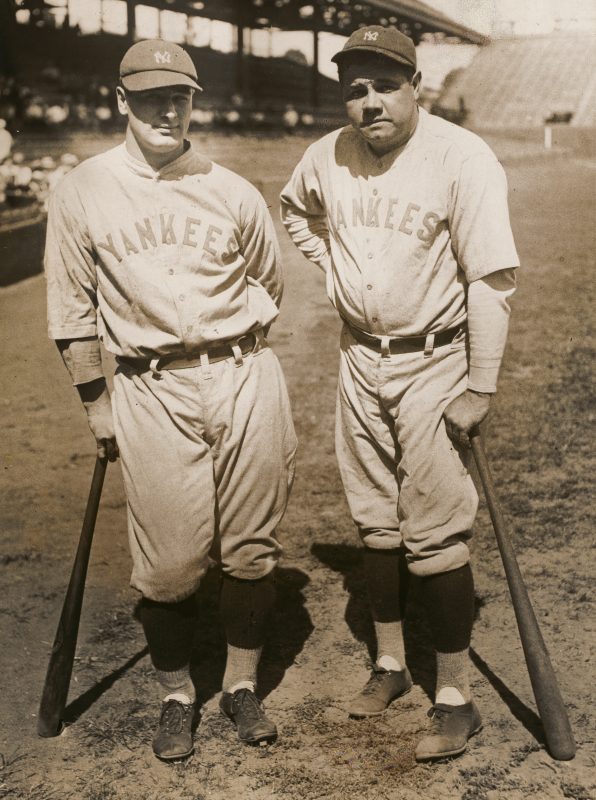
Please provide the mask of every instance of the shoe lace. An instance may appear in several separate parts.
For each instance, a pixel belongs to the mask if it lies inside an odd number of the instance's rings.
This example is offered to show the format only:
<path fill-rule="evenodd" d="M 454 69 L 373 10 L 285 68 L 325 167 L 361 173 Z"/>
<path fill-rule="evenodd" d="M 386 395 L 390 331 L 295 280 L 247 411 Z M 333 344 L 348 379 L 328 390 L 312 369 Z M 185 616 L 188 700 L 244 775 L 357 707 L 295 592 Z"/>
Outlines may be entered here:
<path fill-rule="evenodd" d="M 367 682 L 363 688 L 361 694 L 364 695 L 375 693 L 378 685 L 383 682 L 383 677 L 387 674 L 387 670 L 373 665 L 372 667 L 370 676 Z"/>
<path fill-rule="evenodd" d="M 248 689 L 240 689 L 235 693 L 234 700 L 234 705 L 248 718 L 254 720 L 262 719 L 263 713 L 262 708 L 255 694 Z"/>
<path fill-rule="evenodd" d="M 448 718 L 454 709 L 454 707 L 441 704 L 436 704 L 431 707 L 427 713 L 427 716 L 432 719 L 433 727 L 437 733 L 441 733 Z"/>
<path fill-rule="evenodd" d="M 160 725 L 163 725 L 168 733 L 178 734 L 182 732 L 187 715 L 190 713 L 191 706 L 187 706 L 176 700 L 170 700 L 165 703 L 163 708 L 160 720 Z"/>

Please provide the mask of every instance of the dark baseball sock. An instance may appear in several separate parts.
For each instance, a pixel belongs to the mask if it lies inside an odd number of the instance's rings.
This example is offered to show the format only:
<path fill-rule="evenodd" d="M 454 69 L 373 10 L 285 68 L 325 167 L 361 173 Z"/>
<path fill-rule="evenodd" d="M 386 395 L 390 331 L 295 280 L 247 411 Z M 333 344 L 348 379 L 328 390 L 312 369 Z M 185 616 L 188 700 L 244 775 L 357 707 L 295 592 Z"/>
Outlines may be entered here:
<path fill-rule="evenodd" d="M 402 621 L 405 613 L 409 576 L 403 548 L 383 550 L 364 547 L 363 563 L 370 606 L 374 624 L 377 643 L 376 663 L 389 669 L 400 670 L 405 667 L 405 651 Z"/>
<path fill-rule="evenodd" d="M 223 574 L 220 602 L 220 610 L 227 641 L 227 655 L 225 672 L 223 678 L 223 691 L 232 693 L 241 688 L 256 689 L 257 671 L 265 636 L 266 628 L 275 599 L 275 588 L 273 574 L 258 580 L 242 580 Z"/>
<path fill-rule="evenodd" d="M 194 595 L 181 601 L 173 603 L 158 602 L 142 597 L 140 608 L 140 615 L 152 662 L 156 669 L 161 672 L 172 672 L 186 668 L 189 664 L 196 624 L 196 614 L 195 599 Z"/>
<path fill-rule="evenodd" d="M 256 580 L 243 580 L 224 574 L 222 578 L 220 601 L 220 612 L 228 644 L 237 648 L 248 649 L 256 649 L 262 647 L 264 640 L 267 622 L 275 601 L 275 586 L 273 574 L 271 573 L 263 578 Z"/>
<path fill-rule="evenodd" d="M 434 646 L 436 650 L 442 653 L 457 653 L 469 648 L 474 616 L 474 584 L 470 563 L 459 568 L 446 572 L 422 577 L 422 589 Z"/>
<path fill-rule="evenodd" d="M 437 672 L 435 702 L 450 705 L 459 705 L 470 701 L 469 650 L 474 614 L 474 584 L 470 565 L 466 564 L 458 569 L 422 578 L 423 589 L 436 655 Z"/>
<path fill-rule="evenodd" d="M 364 547 L 363 562 L 368 594 L 373 620 L 383 623 L 401 621 L 404 615 L 409 581 L 409 574 L 405 558 L 405 548 L 382 550 Z"/>

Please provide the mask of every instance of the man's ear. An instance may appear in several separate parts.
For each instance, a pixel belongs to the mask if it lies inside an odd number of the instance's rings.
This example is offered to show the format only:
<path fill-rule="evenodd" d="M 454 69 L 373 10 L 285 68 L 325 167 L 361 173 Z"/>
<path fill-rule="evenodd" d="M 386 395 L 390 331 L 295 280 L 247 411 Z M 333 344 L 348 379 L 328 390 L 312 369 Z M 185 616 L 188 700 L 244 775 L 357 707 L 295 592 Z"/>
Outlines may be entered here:
<path fill-rule="evenodd" d="M 118 110 L 121 115 L 128 115 L 128 105 L 124 89 L 121 85 L 116 88 Z"/>
<path fill-rule="evenodd" d="M 420 93 L 421 85 L 421 71 L 417 71 L 412 79 L 411 84 L 413 88 L 415 98 L 418 99 Z"/>

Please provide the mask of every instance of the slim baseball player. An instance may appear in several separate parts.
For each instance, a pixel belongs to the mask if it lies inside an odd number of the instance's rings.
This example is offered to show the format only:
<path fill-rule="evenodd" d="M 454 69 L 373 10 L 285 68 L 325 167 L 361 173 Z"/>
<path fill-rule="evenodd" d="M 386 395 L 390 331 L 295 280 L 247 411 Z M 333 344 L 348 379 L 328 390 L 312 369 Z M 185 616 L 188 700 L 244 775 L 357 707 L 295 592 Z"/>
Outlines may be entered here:
<path fill-rule="evenodd" d="M 349 126 L 325 136 L 308 148 L 281 195 L 283 222 L 297 247 L 325 272 L 328 295 L 344 322 L 342 331 L 336 431 L 336 452 L 347 499 L 364 545 L 364 566 L 377 642 L 376 658 L 368 683 L 348 707 L 352 717 L 376 716 L 413 686 L 405 661 L 400 602 L 404 567 L 421 580 L 436 654 L 437 678 L 430 733 L 416 747 L 418 761 L 463 753 L 470 737 L 481 728 L 481 719 L 470 693 L 468 655 L 474 612 L 474 591 L 468 543 L 477 508 L 477 495 L 466 467 L 468 432 L 485 418 L 496 384 L 508 329 L 508 299 L 515 289 L 514 268 L 519 264 L 509 222 L 505 173 L 492 152 L 479 137 L 418 108 L 420 77 L 413 41 L 395 29 L 372 26 L 355 31 L 335 58 Z"/>
<path fill-rule="evenodd" d="M 273 571 L 280 554 L 275 530 L 285 510 L 293 476 L 296 442 L 285 383 L 277 358 L 266 342 L 265 332 L 277 316 L 283 285 L 274 227 L 263 198 L 248 182 L 195 151 L 187 139 L 193 92 L 200 90 L 194 65 L 185 50 L 167 41 L 149 40 L 131 46 L 121 62 L 118 108 L 128 119 L 125 143 L 82 163 L 62 180 L 51 197 L 45 260 L 50 338 L 55 339 L 85 408 L 100 456 L 121 460 L 128 505 L 128 525 L 133 564 L 131 584 L 142 593 L 141 618 L 163 703 L 152 749 L 160 759 L 180 759 L 192 753 L 196 695 L 188 670 L 196 623 L 194 594 L 212 558 L 222 566 L 221 615 L 227 641 L 227 657 L 220 708 L 236 725 L 240 739 L 249 743 L 273 741 L 277 732 L 256 695 L 256 675 L 268 615 L 275 598 Z M 109 394 L 101 364 L 100 341 L 118 360 L 113 393 Z"/>

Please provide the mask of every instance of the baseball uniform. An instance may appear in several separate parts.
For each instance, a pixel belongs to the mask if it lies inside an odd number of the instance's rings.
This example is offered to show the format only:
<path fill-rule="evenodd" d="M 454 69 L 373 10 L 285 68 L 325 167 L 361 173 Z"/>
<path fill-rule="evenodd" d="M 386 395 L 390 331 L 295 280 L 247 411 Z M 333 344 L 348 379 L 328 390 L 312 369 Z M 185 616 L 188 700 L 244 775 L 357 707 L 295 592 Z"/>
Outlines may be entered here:
<path fill-rule="evenodd" d="M 133 559 L 132 585 L 153 600 L 173 602 L 192 594 L 205 571 L 210 554 L 220 560 L 224 571 L 238 578 L 257 579 L 269 573 L 281 553 L 274 531 L 284 512 L 292 480 L 296 442 L 284 380 L 277 360 L 262 332 L 276 318 L 283 285 L 273 225 L 262 197 L 249 183 L 191 149 L 158 171 L 135 158 L 121 145 L 82 164 L 66 176 L 51 196 L 45 264 L 48 289 L 49 337 L 62 341 L 97 336 L 119 362 L 114 382 L 113 411 L 128 501 L 129 534 Z"/>
<path fill-rule="evenodd" d="M 375 154 L 351 126 L 327 135 L 309 147 L 281 195 L 283 222 L 298 248 L 325 271 L 328 296 L 345 323 L 342 334 L 336 439 L 338 462 L 351 512 L 368 547 L 390 549 L 405 543 L 411 571 L 422 576 L 454 569 L 469 561 L 466 541 L 476 513 L 477 497 L 463 457 L 448 438 L 442 418 L 445 407 L 468 387 L 492 392 L 498 366 L 487 377 L 486 364 L 468 364 L 466 335 L 467 295 L 471 283 L 519 263 L 509 222 L 505 173 L 493 153 L 478 136 L 420 110 L 417 127 L 406 144 L 381 156 Z M 379 346 L 371 350 L 367 338 Z"/>

